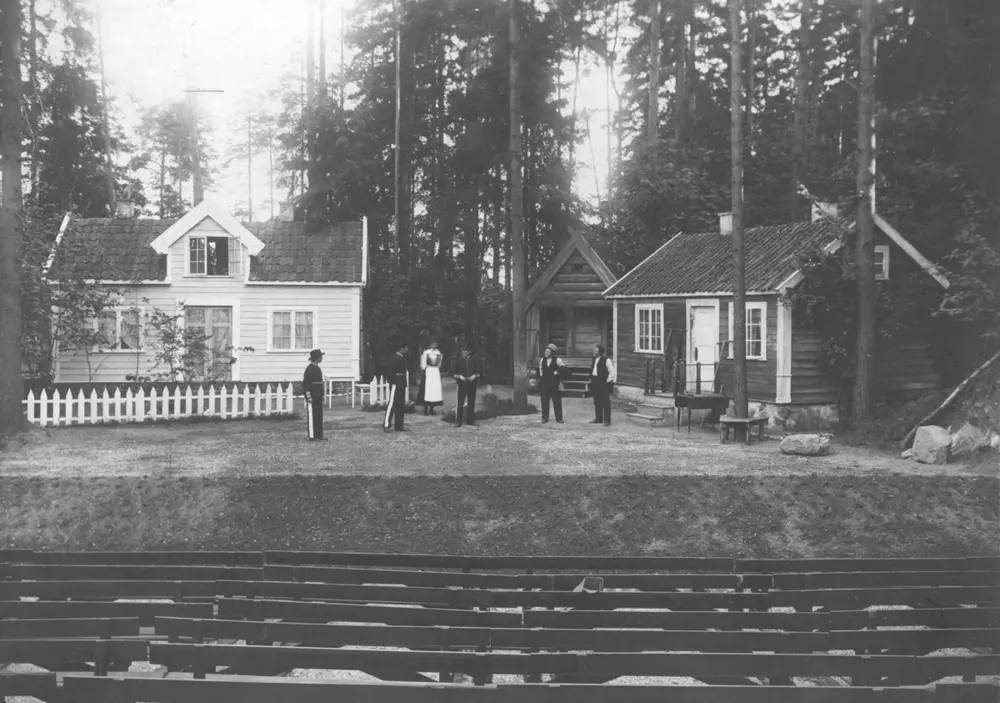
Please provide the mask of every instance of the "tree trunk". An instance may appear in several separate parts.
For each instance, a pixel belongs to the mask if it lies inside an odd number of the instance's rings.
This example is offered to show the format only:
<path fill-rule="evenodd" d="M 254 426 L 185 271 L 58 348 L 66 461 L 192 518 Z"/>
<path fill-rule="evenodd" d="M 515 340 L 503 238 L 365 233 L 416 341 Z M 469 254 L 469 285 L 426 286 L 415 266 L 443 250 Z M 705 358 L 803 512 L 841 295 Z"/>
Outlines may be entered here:
<path fill-rule="evenodd" d="M 688 60 L 687 29 L 693 0 L 680 0 L 678 11 L 675 70 L 675 98 L 674 119 L 675 141 L 679 144 L 685 140 L 687 132 L 687 68 Z"/>
<path fill-rule="evenodd" d="M 875 373 L 876 329 L 875 313 L 877 293 L 874 266 L 874 151 L 875 47 L 873 12 L 874 0 L 863 0 L 861 27 L 858 128 L 857 188 L 858 192 L 857 216 L 857 243 L 855 253 L 858 307 L 855 375 L 852 402 L 854 422 L 856 426 L 868 419 L 871 410 Z"/>
<path fill-rule="evenodd" d="M 325 0 L 318 0 L 319 26 L 318 86 L 318 94 L 321 100 L 325 99 L 327 92 L 326 51 L 325 7 Z"/>
<path fill-rule="evenodd" d="M 656 143 L 658 135 L 660 66 L 661 50 L 660 28 L 661 22 L 661 11 L 660 0 L 651 0 L 650 34 L 650 69 L 648 93 L 647 137 L 651 145 Z"/>
<path fill-rule="evenodd" d="M 101 20 L 100 5 L 98 1 L 96 15 L 98 42 L 98 49 L 102 102 L 101 108 L 102 118 L 102 124 L 104 132 L 103 139 L 108 194 L 107 194 L 110 217 L 116 216 L 116 199 L 115 178 L 112 161 L 109 110 L 107 94 L 103 45 L 103 34 L 101 28 Z M 198 165 L 196 161 L 196 170 Z"/>
<path fill-rule="evenodd" d="M 734 293 L 733 297 L 734 363 L 735 369 L 734 410 L 736 418 L 746 418 L 748 414 L 748 399 L 746 353 L 746 307 L 744 241 L 743 236 L 743 154 L 742 107 L 741 92 L 743 85 L 740 0 L 729 0 L 731 39 L 731 136 L 732 184 L 732 208 L 733 212 L 732 245 Z"/>
<path fill-rule="evenodd" d="M 745 98 L 745 132 L 748 145 L 752 139 L 753 123 L 753 104 L 756 85 L 756 74 L 755 59 L 756 47 L 757 15 L 755 0 L 747 0 L 748 40 L 748 50 L 746 60 L 746 70 L 747 92 Z"/>
<path fill-rule="evenodd" d="M 793 120 L 792 171 L 789 195 L 788 211 L 791 222 L 796 220 L 798 211 L 798 188 L 805 174 L 806 116 L 807 107 L 809 39 L 810 39 L 812 0 L 801 0 L 798 56 L 798 64 L 796 68 L 796 77 L 795 110 Z"/>
<path fill-rule="evenodd" d="M 166 148 L 162 147 L 161 146 L 160 157 L 159 190 L 159 219 L 165 219 L 164 197 L 166 173 Z"/>
<path fill-rule="evenodd" d="M 307 0 L 306 14 L 307 28 L 305 66 L 305 93 L 304 132 L 306 163 L 306 179 L 303 184 L 306 193 L 312 194 L 317 185 L 315 142 L 316 127 L 315 123 L 316 107 L 315 40 L 315 22 L 316 0 Z M 307 210 L 311 210 L 309 203 L 305 203 Z"/>
<path fill-rule="evenodd" d="M 20 67 L 20 38 L 22 22 L 20 0 L 0 0 L 0 99 L 2 103 L 2 129 L 0 133 L 0 167 L 2 175 L 2 198 L 0 202 L 0 437 L 9 436 L 26 425 L 23 407 L 21 295 L 23 240 L 22 222 L 21 141 L 23 128 L 21 108 L 22 90 Z"/>
<path fill-rule="evenodd" d="M 404 196 L 403 191 L 405 186 L 403 168 L 402 125 L 402 57 L 401 0 L 394 0 L 395 50 L 395 89 L 394 160 L 394 225 L 398 255 L 399 272 L 404 275 L 408 274 L 410 266 L 410 249 L 403 205 Z"/>
<path fill-rule="evenodd" d="M 513 357 L 514 405 L 522 408 L 527 404 L 526 311 L 526 290 L 527 284 L 525 251 L 523 237 L 523 193 L 521 163 L 521 114 L 520 37 L 518 0 L 509 0 L 509 97 L 510 121 L 509 129 L 510 173 L 509 178 L 512 251 L 513 343 Z"/>
<path fill-rule="evenodd" d="M 39 95 L 38 63 L 37 42 L 38 38 L 37 23 L 36 0 L 30 0 L 28 7 L 30 20 L 29 29 L 29 80 L 31 92 L 31 102 L 29 108 L 29 117 L 32 143 L 31 150 L 31 168 L 30 175 L 31 193 L 30 197 L 36 204 L 38 201 L 39 165 L 38 150 L 41 110 Z"/>

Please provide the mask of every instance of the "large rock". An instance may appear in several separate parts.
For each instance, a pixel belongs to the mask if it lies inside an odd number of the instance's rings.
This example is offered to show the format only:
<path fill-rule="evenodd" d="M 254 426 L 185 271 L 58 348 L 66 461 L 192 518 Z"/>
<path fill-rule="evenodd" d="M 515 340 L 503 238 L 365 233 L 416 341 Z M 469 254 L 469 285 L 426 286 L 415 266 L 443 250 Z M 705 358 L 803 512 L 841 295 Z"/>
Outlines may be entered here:
<path fill-rule="evenodd" d="M 951 435 L 950 452 L 950 457 L 963 457 L 972 455 L 983 449 L 989 448 L 991 440 L 984 429 L 967 422 Z"/>
<path fill-rule="evenodd" d="M 918 463 L 933 464 L 944 464 L 948 461 L 951 443 L 951 435 L 944 427 L 931 425 L 918 428 L 913 445 L 913 457 Z"/>
<path fill-rule="evenodd" d="M 780 453 L 805 456 L 821 456 L 829 454 L 831 450 L 830 440 L 828 436 L 817 434 L 799 434 L 787 436 L 782 440 L 780 446 Z"/>

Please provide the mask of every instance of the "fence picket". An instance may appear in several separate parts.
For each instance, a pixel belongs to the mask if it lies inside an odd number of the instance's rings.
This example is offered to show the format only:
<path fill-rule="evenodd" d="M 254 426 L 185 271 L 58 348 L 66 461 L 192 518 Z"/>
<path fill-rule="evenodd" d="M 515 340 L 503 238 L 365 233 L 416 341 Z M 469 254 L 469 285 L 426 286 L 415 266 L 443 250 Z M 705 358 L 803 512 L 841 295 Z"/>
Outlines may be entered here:
<path fill-rule="evenodd" d="M 98 406 L 99 398 L 95 387 L 91 392 L 87 416 L 84 420 L 85 424 L 95 424 L 101 421 L 99 417 Z"/>
<path fill-rule="evenodd" d="M 255 415 L 259 417 L 261 414 L 261 388 L 260 384 L 255 385 L 254 402 L 253 406 Z"/>
<path fill-rule="evenodd" d="M 46 426 L 49 424 L 48 419 L 49 415 L 48 404 L 48 394 L 46 389 L 42 389 L 40 397 L 40 411 L 39 416 L 41 425 Z"/>
<path fill-rule="evenodd" d="M 242 405 L 242 409 L 240 417 L 250 417 L 250 389 L 249 385 L 245 385 L 244 387 Z"/>

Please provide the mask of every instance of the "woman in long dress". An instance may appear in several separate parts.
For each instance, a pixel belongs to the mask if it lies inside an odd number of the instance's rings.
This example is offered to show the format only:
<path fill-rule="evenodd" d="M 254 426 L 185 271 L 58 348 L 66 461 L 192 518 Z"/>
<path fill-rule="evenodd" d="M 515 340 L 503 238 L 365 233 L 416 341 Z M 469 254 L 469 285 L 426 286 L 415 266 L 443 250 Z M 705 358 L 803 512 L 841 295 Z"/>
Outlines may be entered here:
<path fill-rule="evenodd" d="M 435 415 L 434 408 L 443 404 L 443 393 L 440 368 L 443 356 L 439 350 L 437 341 L 432 341 L 428 349 L 422 353 L 420 363 L 422 373 L 419 397 L 419 404 L 423 405 L 425 414 Z"/>

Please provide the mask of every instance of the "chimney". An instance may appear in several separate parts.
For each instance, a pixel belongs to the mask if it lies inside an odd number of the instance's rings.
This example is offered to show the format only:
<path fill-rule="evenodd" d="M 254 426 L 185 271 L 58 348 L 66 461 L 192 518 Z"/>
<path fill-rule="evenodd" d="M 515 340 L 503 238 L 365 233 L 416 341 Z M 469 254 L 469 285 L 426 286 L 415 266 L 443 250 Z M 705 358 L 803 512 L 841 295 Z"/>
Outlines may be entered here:
<path fill-rule="evenodd" d="M 294 204 L 289 202 L 281 202 L 279 206 L 279 221 L 286 222 L 294 222 Z"/>
<path fill-rule="evenodd" d="M 811 221 L 814 222 L 829 217 L 839 217 L 839 207 L 837 203 L 822 201 L 813 201 L 811 207 Z"/>
<path fill-rule="evenodd" d="M 131 200 L 124 199 L 116 201 L 116 210 L 115 217 L 118 219 L 132 219 L 134 216 L 134 204 Z"/>
<path fill-rule="evenodd" d="M 728 235 L 732 233 L 733 225 L 733 212 L 719 213 L 720 233 L 724 235 Z"/>

